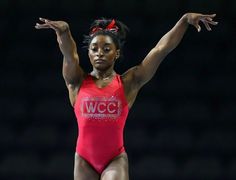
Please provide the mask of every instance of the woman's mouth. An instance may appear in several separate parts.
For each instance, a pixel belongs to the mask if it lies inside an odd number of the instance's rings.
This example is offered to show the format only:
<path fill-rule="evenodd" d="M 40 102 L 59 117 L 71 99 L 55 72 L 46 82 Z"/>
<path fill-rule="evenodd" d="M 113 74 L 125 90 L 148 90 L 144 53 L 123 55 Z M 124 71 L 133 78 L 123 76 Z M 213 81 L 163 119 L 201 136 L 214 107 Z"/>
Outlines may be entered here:
<path fill-rule="evenodd" d="M 105 60 L 101 59 L 98 59 L 94 61 L 95 63 L 100 64 L 105 63 Z"/>

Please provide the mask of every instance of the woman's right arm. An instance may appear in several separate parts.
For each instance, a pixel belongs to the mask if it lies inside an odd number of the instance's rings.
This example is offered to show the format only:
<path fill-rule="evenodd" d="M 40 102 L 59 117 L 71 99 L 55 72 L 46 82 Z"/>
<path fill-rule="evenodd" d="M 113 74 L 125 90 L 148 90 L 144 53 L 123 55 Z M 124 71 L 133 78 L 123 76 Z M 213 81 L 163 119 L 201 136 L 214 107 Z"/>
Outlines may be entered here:
<path fill-rule="evenodd" d="M 83 74 L 85 74 L 82 68 L 80 67 L 79 62 L 79 56 L 78 56 L 76 44 L 71 34 L 69 26 L 65 21 L 52 21 L 47 19 L 41 18 L 40 19 L 43 23 L 41 24 L 37 23 L 35 27 L 37 29 L 52 29 L 56 32 L 58 44 L 63 55 L 63 70 L 62 70 L 65 81 L 68 88 L 74 90 L 72 89 L 77 89 L 80 85 L 85 75 Z"/>

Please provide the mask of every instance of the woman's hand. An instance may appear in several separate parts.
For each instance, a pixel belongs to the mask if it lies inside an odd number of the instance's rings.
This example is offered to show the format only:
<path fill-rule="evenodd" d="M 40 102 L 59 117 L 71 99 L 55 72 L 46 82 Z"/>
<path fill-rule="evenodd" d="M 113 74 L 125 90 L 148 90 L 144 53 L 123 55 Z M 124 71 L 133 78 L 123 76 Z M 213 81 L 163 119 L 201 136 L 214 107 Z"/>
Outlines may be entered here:
<path fill-rule="evenodd" d="M 35 28 L 38 29 L 48 29 L 50 28 L 54 30 L 58 33 L 59 33 L 59 34 L 64 32 L 68 30 L 69 30 L 69 26 L 68 23 L 67 23 L 64 21 L 54 21 L 47 19 L 43 18 L 39 18 L 39 19 L 42 23 L 41 24 L 37 23 L 36 22 Z"/>
<path fill-rule="evenodd" d="M 69 27 L 68 23 L 67 23 L 64 21 L 54 21 L 47 19 L 43 18 L 39 18 L 39 20 L 43 23 L 39 24 L 41 23 L 36 23 L 35 28 L 38 29 L 51 29 L 55 30 L 57 36 L 57 40 L 59 44 L 63 43 L 61 41 L 60 35 L 62 35 L 64 33 L 69 31 Z"/>
<path fill-rule="evenodd" d="M 213 22 L 213 18 L 217 15 L 215 14 L 207 15 L 196 13 L 188 13 L 186 14 L 187 20 L 187 22 L 192 25 L 196 27 L 197 31 L 200 32 L 201 30 L 201 26 L 198 24 L 201 22 L 203 23 L 208 31 L 211 31 L 211 29 L 210 25 L 216 25 L 219 23 L 214 21 Z"/>

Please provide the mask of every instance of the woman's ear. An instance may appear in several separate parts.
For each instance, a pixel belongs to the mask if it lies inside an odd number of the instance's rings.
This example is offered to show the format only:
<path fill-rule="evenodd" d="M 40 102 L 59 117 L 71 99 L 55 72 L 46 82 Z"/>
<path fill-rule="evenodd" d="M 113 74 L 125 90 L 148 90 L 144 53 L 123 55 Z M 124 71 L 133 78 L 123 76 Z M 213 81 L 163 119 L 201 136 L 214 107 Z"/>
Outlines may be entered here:
<path fill-rule="evenodd" d="M 116 56 L 115 59 L 118 59 L 120 56 L 120 50 L 119 48 L 116 52 Z"/>

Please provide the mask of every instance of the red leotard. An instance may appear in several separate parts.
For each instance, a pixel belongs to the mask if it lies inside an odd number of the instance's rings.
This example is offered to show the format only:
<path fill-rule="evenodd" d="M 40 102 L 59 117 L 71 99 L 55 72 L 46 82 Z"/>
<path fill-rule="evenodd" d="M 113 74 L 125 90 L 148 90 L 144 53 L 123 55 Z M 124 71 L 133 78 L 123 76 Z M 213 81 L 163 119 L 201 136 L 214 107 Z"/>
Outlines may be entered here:
<path fill-rule="evenodd" d="M 92 76 L 88 75 L 83 82 L 78 93 L 74 108 L 75 114 L 77 119 L 79 132 L 77 141 L 76 152 L 92 166 L 97 172 L 101 174 L 102 172 L 109 163 L 114 158 L 126 150 L 124 148 L 123 137 L 123 132 L 127 116 L 129 111 L 127 102 L 125 97 L 123 85 L 121 80 L 120 75 L 116 75 L 112 80 L 106 87 L 102 88 L 98 88 L 95 83 Z"/>

